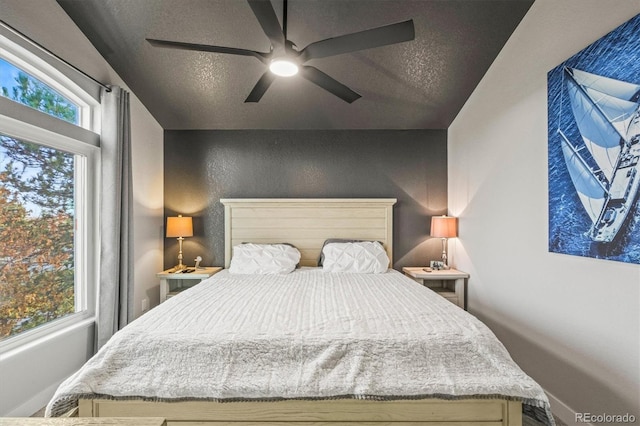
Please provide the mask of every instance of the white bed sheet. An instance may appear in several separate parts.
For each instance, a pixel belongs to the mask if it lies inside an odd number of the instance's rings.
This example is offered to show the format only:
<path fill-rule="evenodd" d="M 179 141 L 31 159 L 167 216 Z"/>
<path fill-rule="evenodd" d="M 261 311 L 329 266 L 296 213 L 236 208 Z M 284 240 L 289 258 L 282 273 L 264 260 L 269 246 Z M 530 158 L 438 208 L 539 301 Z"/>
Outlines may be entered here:
<path fill-rule="evenodd" d="M 471 315 L 396 271 L 379 274 L 327 273 L 318 268 L 303 268 L 286 275 L 236 275 L 223 271 L 155 308 L 120 331 L 79 371 L 61 385 L 47 408 L 47 414 L 59 415 L 77 403 L 78 397 L 139 398 L 155 400 L 199 399 L 204 400 L 354 397 L 363 398 L 439 397 L 448 399 L 509 397 L 541 412 L 548 424 L 553 424 L 547 398 L 540 386 L 514 363 L 504 347 L 487 327 Z"/>

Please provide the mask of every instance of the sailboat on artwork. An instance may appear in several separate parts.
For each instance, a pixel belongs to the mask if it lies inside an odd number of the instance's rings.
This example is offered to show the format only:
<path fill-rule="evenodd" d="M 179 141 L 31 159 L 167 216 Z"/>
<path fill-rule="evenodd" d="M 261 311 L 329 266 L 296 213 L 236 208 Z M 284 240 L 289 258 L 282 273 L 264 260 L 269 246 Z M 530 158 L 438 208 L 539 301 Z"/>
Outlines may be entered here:
<path fill-rule="evenodd" d="M 613 241 L 623 226 L 638 196 L 640 185 L 640 85 L 601 76 L 576 69 L 564 67 L 564 81 L 571 107 L 582 141 L 574 145 L 560 129 L 562 151 L 572 181 L 582 203 L 593 223 L 587 234 L 593 241 L 607 243 Z"/>

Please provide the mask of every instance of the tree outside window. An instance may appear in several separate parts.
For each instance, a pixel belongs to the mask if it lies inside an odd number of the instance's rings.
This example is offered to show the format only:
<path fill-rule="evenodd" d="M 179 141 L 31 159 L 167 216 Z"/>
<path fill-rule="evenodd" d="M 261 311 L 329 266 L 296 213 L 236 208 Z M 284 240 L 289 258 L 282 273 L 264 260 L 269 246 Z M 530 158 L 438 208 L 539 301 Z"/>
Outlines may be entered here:
<path fill-rule="evenodd" d="M 70 153 L 0 134 L 0 340 L 36 327 L 76 311 L 74 289 L 74 172 L 75 155 Z M 41 82 L 19 70 L 11 87 L 2 86 L 2 95 L 56 117 L 77 124 L 78 118 L 78 107 Z"/>

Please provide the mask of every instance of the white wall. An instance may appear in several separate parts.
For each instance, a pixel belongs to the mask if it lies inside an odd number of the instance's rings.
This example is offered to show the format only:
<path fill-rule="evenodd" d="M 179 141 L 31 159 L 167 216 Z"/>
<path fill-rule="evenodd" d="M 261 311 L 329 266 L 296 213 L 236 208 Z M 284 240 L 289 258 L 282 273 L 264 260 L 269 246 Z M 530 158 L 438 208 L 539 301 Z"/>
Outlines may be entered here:
<path fill-rule="evenodd" d="M 159 283 L 155 276 L 156 272 L 162 270 L 163 230 L 163 130 L 132 92 L 131 98 L 132 148 L 134 201 L 134 231 L 135 283 L 134 306 L 136 317 L 141 313 L 141 305 L 144 298 L 149 299 L 152 307 L 159 302 Z M 0 416 L 18 416 L 29 415 L 43 406 L 52 395 L 57 384 L 80 367 L 91 354 L 93 343 L 93 324 L 85 324 L 70 331 L 52 337 L 23 349 L 1 355 L 0 360 Z M 127 87 L 54 0 L 0 0 L 0 18 L 100 81 Z"/>
<path fill-rule="evenodd" d="M 469 283 L 469 309 L 492 328 L 519 364 L 551 394 L 554 411 L 569 424 L 574 423 L 573 412 L 620 414 L 630 413 L 640 419 L 640 267 L 636 265 L 549 253 L 547 247 L 547 123 L 546 72 L 640 12 L 640 0 L 537 0 L 523 20 L 449 129 L 448 140 L 449 212 L 460 218 L 460 238 L 452 244 L 454 265 L 472 274 Z"/>

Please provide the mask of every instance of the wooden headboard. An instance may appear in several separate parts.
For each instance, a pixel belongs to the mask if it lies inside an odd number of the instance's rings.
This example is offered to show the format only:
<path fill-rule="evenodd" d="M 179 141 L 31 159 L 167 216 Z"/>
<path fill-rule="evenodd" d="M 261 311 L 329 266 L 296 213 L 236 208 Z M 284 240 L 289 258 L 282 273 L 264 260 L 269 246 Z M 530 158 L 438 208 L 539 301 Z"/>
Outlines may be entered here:
<path fill-rule="evenodd" d="M 221 203 L 225 206 L 225 267 L 229 268 L 233 246 L 244 242 L 263 243 L 290 243 L 297 247 L 302 255 L 301 266 L 316 266 L 323 242 L 328 238 L 342 238 L 380 241 L 384 245 L 392 265 L 393 241 L 393 209 L 396 199 L 220 199 Z"/>

